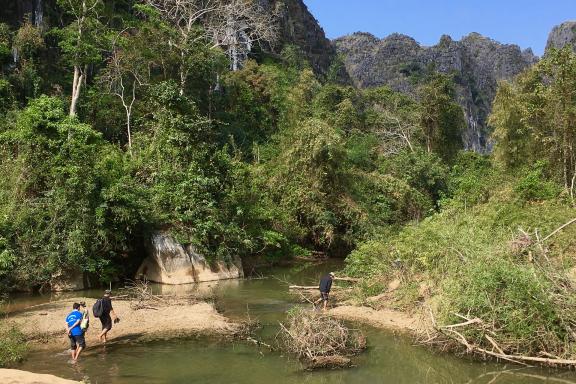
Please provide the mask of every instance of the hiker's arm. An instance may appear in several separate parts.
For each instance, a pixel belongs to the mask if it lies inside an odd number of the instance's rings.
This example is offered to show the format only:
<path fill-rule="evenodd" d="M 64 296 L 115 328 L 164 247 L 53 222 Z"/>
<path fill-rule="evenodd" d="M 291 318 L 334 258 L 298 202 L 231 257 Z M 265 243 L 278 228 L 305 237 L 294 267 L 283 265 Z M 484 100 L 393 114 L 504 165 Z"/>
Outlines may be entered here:
<path fill-rule="evenodd" d="M 67 334 L 69 334 L 71 330 L 72 329 L 80 324 L 81 320 L 81 319 L 77 320 L 72 326 L 68 326 L 67 322 L 66 324 Z"/>
<path fill-rule="evenodd" d="M 118 317 L 115 313 L 114 309 L 112 308 L 111 307 L 110 314 L 111 314 L 113 319 L 117 319 Z"/>

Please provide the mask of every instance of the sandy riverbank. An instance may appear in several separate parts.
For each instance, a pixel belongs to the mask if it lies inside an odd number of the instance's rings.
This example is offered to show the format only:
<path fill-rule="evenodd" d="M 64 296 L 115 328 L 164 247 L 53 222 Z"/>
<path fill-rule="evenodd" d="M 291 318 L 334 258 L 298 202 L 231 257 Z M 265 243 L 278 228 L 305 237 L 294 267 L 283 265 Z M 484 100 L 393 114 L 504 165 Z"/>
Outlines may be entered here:
<path fill-rule="evenodd" d="M 205 334 L 232 335 L 240 329 L 240 325 L 229 321 L 225 317 L 218 313 L 212 304 L 203 302 L 189 303 L 185 301 L 175 302 L 157 309 L 143 309 L 133 310 L 129 301 L 113 301 L 114 310 L 121 320 L 118 324 L 115 324 L 109 334 L 109 341 L 120 340 L 130 341 L 177 337 L 189 335 Z M 8 320 L 15 322 L 26 336 L 37 346 L 43 346 L 67 348 L 69 342 L 65 332 L 65 319 L 72 309 L 72 302 L 85 301 L 90 309 L 95 300 L 88 298 L 73 298 L 65 300 L 52 302 L 32 307 L 10 316 Z M 86 334 L 86 340 L 88 347 L 101 343 L 97 337 L 102 327 L 99 319 L 91 317 L 90 326 Z"/>
<path fill-rule="evenodd" d="M 0 369 L 0 382 L 3 384 L 76 384 L 80 382 L 60 378 L 52 375 L 46 374 L 40 374 L 18 370 L 12 369 Z"/>
<path fill-rule="evenodd" d="M 407 313 L 389 309 L 382 309 L 378 310 L 368 307 L 344 305 L 346 306 L 339 306 L 330 310 L 329 313 L 335 317 L 344 320 L 365 323 L 375 327 L 397 331 L 412 333 L 416 333 L 422 331 L 426 326 L 419 317 Z"/>

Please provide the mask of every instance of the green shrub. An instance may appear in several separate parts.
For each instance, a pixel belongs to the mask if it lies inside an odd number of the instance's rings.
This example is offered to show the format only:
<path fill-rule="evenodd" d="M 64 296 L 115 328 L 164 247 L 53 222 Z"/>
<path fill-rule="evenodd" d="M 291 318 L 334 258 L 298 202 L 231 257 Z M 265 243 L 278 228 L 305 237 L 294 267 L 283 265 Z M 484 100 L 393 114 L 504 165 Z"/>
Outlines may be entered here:
<path fill-rule="evenodd" d="M 26 354 L 28 349 L 24 335 L 22 333 L 15 325 L 4 320 L 0 320 L 0 367 L 9 367 L 23 360 Z"/>
<path fill-rule="evenodd" d="M 551 283 L 543 276 L 540 270 L 524 265 L 518 265 L 507 259 L 490 258 L 475 261 L 463 265 L 458 273 L 452 273 L 442 284 L 442 302 L 440 312 L 440 318 L 444 324 L 450 324 L 463 322 L 455 313 L 466 315 L 471 318 L 477 317 L 497 331 L 497 338 L 501 347 L 509 351 L 531 355 L 541 350 L 560 353 L 567 335 L 562 325 L 562 317 L 557 304 L 553 299 Z M 488 344 L 481 333 L 468 331 L 462 330 L 470 340 L 479 345 Z"/>
<path fill-rule="evenodd" d="M 413 188 L 429 198 L 432 204 L 436 204 L 439 198 L 447 193 L 447 186 L 449 174 L 448 168 L 442 161 L 438 155 L 421 150 L 411 151 L 405 151 L 401 152 L 396 156 L 390 158 L 383 162 L 380 170 L 385 173 L 390 173 L 396 177 L 404 181 Z"/>
<path fill-rule="evenodd" d="M 488 157 L 474 152 L 464 151 L 458 153 L 454 164 L 450 172 L 448 187 L 448 193 L 444 196 L 450 200 L 445 199 L 441 205 L 445 206 L 450 204 L 459 206 L 463 205 L 470 206 L 488 201 L 494 182 L 492 179 L 495 173 Z"/>
<path fill-rule="evenodd" d="M 526 201 L 539 201 L 552 199 L 560 194 L 560 187 L 554 182 L 545 179 L 544 174 L 544 170 L 546 166 L 546 163 L 540 161 L 530 170 L 527 173 L 515 186 L 514 190 L 520 199 Z"/>
<path fill-rule="evenodd" d="M 376 275 L 384 275 L 390 272 L 393 259 L 390 257 L 388 245 L 383 240 L 372 240 L 363 243 L 349 255 L 346 259 L 345 273 L 350 276 L 369 278 Z"/>

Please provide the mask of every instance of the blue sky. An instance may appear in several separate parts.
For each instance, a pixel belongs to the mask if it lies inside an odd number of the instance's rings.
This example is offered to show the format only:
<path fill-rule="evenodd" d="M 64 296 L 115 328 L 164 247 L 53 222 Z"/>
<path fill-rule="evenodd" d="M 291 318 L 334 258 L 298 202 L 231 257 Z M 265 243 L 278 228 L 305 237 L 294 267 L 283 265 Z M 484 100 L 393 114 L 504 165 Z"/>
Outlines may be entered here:
<path fill-rule="evenodd" d="M 320 23 L 329 38 L 334 38 L 358 31 L 369 32 L 381 38 L 395 32 L 402 33 L 411 36 L 424 45 L 435 45 L 443 34 L 447 34 L 458 40 L 471 32 L 477 32 L 501 42 L 517 44 L 523 49 L 531 47 L 538 56 L 543 53 L 549 31 L 556 25 L 568 20 L 576 20 L 576 0 L 352 0 L 304 0 L 309 9 Z"/>

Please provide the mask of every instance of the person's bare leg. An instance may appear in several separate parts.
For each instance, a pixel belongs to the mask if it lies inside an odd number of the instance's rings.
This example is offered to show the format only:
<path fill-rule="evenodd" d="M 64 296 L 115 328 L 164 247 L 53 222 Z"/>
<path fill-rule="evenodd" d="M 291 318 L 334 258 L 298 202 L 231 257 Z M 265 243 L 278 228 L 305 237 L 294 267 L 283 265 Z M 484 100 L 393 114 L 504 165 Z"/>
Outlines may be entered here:
<path fill-rule="evenodd" d="M 76 353 L 74 357 L 73 358 L 74 361 L 78 361 L 77 360 L 80 354 L 83 349 L 82 347 L 78 346 L 76 350 Z"/>
<path fill-rule="evenodd" d="M 101 342 L 106 343 L 107 341 L 107 332 L 109 331 L 108 329 L 104 329 L 99 336 Z"/>
<path fill-rule="evenodd" d="M 323 310 L 326 311 L 327 309 L 327 300 L 324 300 L 323 303 Z"/>
<path fill-rule="evenodd" d="M 73 361 L 75 358 L 75 354 L 76 350 L 75 349 L 71 349 L 70 351 L 71 353 L 71 357 Z"/>

